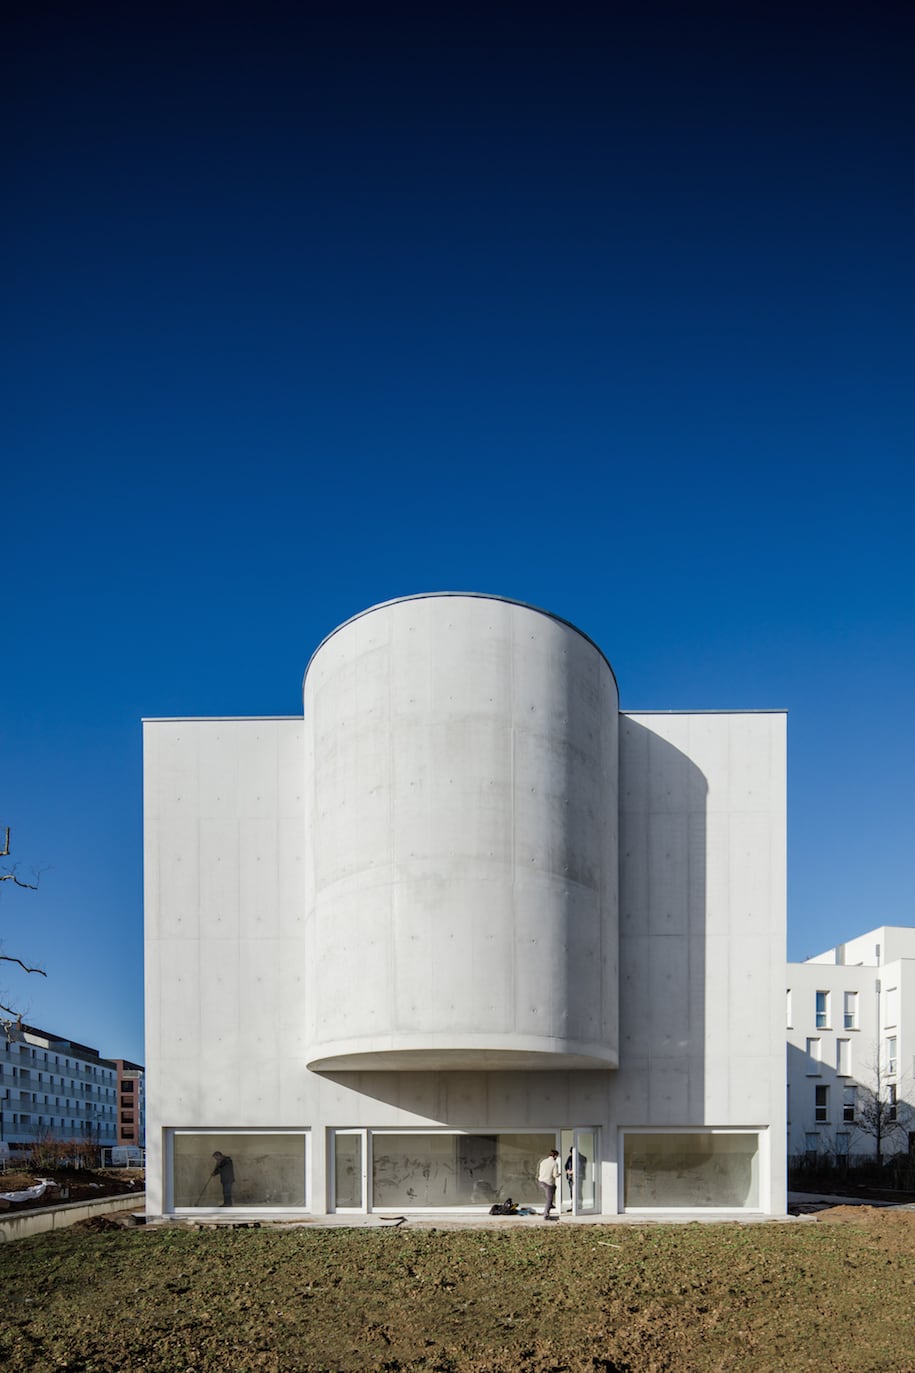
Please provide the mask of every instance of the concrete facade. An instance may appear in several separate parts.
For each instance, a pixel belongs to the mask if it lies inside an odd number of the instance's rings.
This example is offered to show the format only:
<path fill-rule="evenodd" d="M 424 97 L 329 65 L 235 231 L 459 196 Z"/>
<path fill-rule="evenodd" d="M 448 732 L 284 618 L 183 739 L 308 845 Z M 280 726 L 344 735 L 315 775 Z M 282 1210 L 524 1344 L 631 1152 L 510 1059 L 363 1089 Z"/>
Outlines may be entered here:
<path fill-rule="evenodd" d="M 788 964 L 788 1156 L 874 1156 L 877 1149 L 875 1127 L 877 1110 L 881 1117 L 881 1152 L 884 1158 L 910 1149 L 910 1131 L 915 1131 L 915 927 L 881 926 L 804 962 Z"/>
<path fill-rule="evenodd" d="M 235 1158 L 234 1206 L 271 1212 L 482 1207 L 494 1195 L 529 1201 L 531 1160 L 553 1143 L 579 1170 L 563 1194 L 566 1207 L 606 1214 L 658 1207 L 784 1212 L 785 719 L 783 713 L 619 713 L 615 677 L 601 651 L 575 628 L 541 611 L 493 597 L 433 594 L 378 606 L 342 626 L 316 650 L 305 677 L 303 718 L 145 721 L 147 1192 L 149 1214 L 181 1213 L 221 1203 L 207 1171 L 214 1149 Z"/>

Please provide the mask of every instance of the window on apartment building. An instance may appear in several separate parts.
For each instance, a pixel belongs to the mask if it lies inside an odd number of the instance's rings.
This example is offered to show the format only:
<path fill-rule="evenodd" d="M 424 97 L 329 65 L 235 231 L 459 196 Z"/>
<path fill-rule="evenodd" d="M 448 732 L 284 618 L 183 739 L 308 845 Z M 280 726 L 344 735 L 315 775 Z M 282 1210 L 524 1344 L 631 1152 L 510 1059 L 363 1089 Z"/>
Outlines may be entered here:
<path fill-rule="evenodd" d="M 889 1121 L 894 1123 L 897 1119 L 897 1089 L 895 1084 L 889 1084 L 887 1090 L 887 1108 L 888 1106 L 887 1116 Z"/>
<path fill-rule="evenodd" d="M 134 1080 L 123 1080 L 121 1086 L 122 1093 L 134 1093 Z"/>
<path fill-rule="evenodd" d="M 844 995 L 843 1029 L 858 1029 L 858 993 L 855 991 L 846 991 Z"/>
<path fill-rule="evenodd" d="M 821 1053 L 822 1041 L 818 1038 L 812 1038 L 808 1037 L 806 1040 L 806 1052 L 808 1061 L 807 1068 L 807 1075 L 819 1075 L 821 1068 Z"/>
<path fill-rule="evenodd" d="M 818 1123 L 826 1123 L 829 1119 L 829 1087 L 826 1085 L 816 1085 L 815 1090 L 815 1121 Z"/>
<path fill-rule="evenodd" d="M 885 1015 L 885 1022 L 886 1026 L 896 1026 L 898 1023 L 898 987 L 887 988 L 886 994 Z"/>
<path fill-rule="evenodd" d="M 837 1131 L 835 1138 L 835 1143 L 836 1155 L 839 1157 L 847 1157 L 849 1153 L 850 1143 L 850 1133 Z"/>
<path fill-rule="evenodd" d="M 805 1133 L 805 1152 L 809 1155 L 814 1155 L 818 1153 L 819 1145 L 819 1136 L 817 1132 L 813 1131 L 809 1131 Z"/>
<path fill-rule="evenodd" d="M 850 1075 L 851 1071 L 851 1041 L 848 1039 L 837 1039 L 836 1044 L 836 1070 L 839 1075 L 846 1076 Z"/>
<path fill-rule="evenodd" d="M 889 1036 L 886 1041 L 886 1072 L 890 1075 L 895 1075 L 897 1072 L 897 1040 L 896 1036 Z"/>
<path fill-rule="evenodd" d="M 829 1027 L 829 992 L 825 990 L 817 990 L 815 994 L 816 999 L 815 1008 L 816 1019 L 815 1020 L 816 1028 L 821 1029 Z"/>

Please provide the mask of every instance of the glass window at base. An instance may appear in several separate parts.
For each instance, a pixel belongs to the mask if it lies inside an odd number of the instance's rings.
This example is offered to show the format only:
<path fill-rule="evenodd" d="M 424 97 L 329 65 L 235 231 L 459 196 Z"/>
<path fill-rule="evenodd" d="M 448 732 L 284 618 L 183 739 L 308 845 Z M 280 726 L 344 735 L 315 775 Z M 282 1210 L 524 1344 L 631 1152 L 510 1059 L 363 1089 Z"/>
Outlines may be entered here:
<path fill-rule="evenodd" d="M 372 1139 L 372 1205 L 376 1208 L 435 1208 L 487 1206 L 510 1199 L 517 1205 L 543 1206 L 543 1195 L 537 1183 L 538 1163 L 556 1144 L 556 1133 L 475 1135 L 374 1133 Z"/>
<path fill-rule="evenodd" d="M 264 1133 L 176 1132 L 173 1137 L 173 1204 L 175 1208 L 209 1208 L 225 1206 L 240 1208 L 304 1208 L 306 1204 L 306 1137 L 304 1133 Z"/>
<path fill-rule="evenodd" d="M 759 1141 L 756 1133 L 683 1132 L 679 1133 L 633 1133 L 626 1131 L 624 1135 L 624 1204 L 626 1208 L 699 1208 L 756 1209 L 759 1204 Z"/>

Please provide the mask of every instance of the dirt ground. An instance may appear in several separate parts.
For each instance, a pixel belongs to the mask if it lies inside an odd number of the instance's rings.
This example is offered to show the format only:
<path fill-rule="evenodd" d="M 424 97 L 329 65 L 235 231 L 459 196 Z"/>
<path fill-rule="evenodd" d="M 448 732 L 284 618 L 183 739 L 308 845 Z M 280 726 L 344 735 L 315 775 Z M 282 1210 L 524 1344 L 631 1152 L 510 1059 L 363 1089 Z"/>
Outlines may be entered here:
<path fill-rule="evenodd" d="M 351 1370 L 433 1370 L 439 1373 L 653 1373 L 707 1370 L 794 1373 L 803 1369 L 911 1373 L 915 1368 L 915 1212 L 841 1206 L 804 1220 L 767 1224 L 571 1225 L 473 1229 L 324 1229 L 306 1226 L 124 1228 L 109 1218 L 0 1247 L 0 1366 L 11 1373 L 44 1373 L 48 1370 L 238 1373 L 346 1373 Z"/>
<path fill-rule="evenodd" d="M 31 1187 L 39 1180 L 52 1179 L 57 1186 L 36 1200 L 10 1203 L 7 1207 L 0 1204 L 0 1214 L 9 1214 L 68 1201 L 73 1202 L 143 1191 L 144 1175 L 142 1170 L 117 1169 L 109 1170 L 91 1170 L 53 1167 L 46 1170 L 32 1170 L 26 1171 L 9 1169 L 0 1175 L 0 1194 L 24 1190 Z"/>

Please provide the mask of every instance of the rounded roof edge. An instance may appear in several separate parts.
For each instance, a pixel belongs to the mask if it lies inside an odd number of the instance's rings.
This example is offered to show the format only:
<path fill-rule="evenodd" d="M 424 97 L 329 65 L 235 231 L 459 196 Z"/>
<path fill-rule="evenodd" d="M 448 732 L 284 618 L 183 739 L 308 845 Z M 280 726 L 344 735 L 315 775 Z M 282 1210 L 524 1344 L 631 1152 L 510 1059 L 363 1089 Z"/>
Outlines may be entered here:
<path fill-rule="evenodd" d="M 619 693 L 619 683 L 612 665 L 604 652 L 594 640 L 571 621 L 541 607 L 510 597 L 491 593 L 468 591 L 433 591 L 397 597 L 367 607 L 339 624 L 318 643 L 309 658 L 303 675 L 302 687 L 315 657 L 329 640 L 346 627 L 367 615 L 379 610 L 402 603 L 430 599 L 442 599 L 450 597 L 495 601 L 519 607 L 544 616 L 570 629 L 584 639 L 603 658 Z"/>

